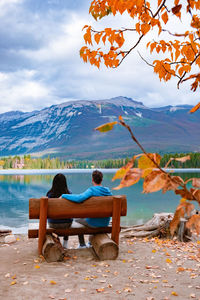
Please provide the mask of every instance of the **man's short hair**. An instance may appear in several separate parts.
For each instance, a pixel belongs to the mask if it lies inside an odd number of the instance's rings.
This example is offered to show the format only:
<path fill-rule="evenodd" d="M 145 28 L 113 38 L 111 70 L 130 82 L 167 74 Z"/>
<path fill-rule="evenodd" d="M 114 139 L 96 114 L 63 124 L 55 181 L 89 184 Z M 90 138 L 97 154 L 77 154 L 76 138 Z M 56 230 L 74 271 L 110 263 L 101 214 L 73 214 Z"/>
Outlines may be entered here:
<path fill-rule="evenodd" d="M 101 183 L 103 179 L 103 175 L 102 172 L 101 172 L 97 170 L 95 170 L 94 172 L 93 170 L 92 177 L 93 181 L 97 184 L 100 184 Z"/>

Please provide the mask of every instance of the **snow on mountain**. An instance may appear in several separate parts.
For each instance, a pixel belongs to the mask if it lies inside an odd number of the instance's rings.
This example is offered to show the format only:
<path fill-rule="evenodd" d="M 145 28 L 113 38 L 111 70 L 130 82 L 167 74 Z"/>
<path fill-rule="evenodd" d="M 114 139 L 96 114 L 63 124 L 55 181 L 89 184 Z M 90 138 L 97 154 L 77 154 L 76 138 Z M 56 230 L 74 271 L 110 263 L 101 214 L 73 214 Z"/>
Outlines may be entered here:
<path fill-rule="evenodd" d="M 135 112 L 135 115 L 139 117 L 140 118 L 142 118 L 142 113 L 140 112 Z"/>
<path fill-rule="evenodd" d="M 116 121 L 121 114 L 128 124 L 134 128 L 134 132 L 148 151 L 200 151 L 199 138 L 200 124 L 199 120 L 200 116 L 200 111 L 192 115 L 188 114 L 190 106 L 169 106 L 161 108 L 149 108 L 144 106 L 142 102 L 137 102 L 130 98 L 120 96 L 110 99 L 87 101 L 89 100 L 71 101 L 45 108 L 40 111 L 36 111 L 27 113 L 19 112 L 11 112 L 0 114 L 0 156 L 8 155 L 23 154 L 41 152 L 57 155 L 68 159 L 75 158 L 95 158 L 116 157 L 132 155 L 134 151 L 138 151 L 137 146 L 133 143 L 125 129 L 118 125 L 110 132 L 104 134 L 94 131 L 94 128 L 104 123 Z"/>

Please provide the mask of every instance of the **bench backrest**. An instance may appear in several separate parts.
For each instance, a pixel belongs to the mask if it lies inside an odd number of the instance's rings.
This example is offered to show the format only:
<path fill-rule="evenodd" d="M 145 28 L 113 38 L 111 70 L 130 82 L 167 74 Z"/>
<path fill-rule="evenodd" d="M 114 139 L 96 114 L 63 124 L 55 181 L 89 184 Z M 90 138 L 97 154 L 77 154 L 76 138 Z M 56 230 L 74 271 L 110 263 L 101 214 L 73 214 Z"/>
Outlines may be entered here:
<path fill-rule="evenodd" d="M 113 214 L 113 200 L 116 199 L 121 200 L 121 211 L 120 216 L 126 216 L 127 212 L 127 203 L 125 195 L 118 195 L 116 196 L 96 197 L 92 197 L 85 201 L 81 203 L 75 203 L 65 199 L 59 198 L 48 198 L 47 218 L 57 219 L 70 218 L 75 218 L 96 217 L 94 218 L 103 217 L 111 217 Z M 29 219 L 40 219 L 40 199 L 31 198 L 29 201 Z"/>
<path fill-rule="evenodd" d="M 120 216 L 125 216 L 127 212 L 127 207 L 126 196 L 122 195 L 118 196 L 92 197 L 88 199 L 82 203 L 76 203 L 60 198 L 51 198 L 43 197 L 39 199 L 33 198 L 29 200 L 29 219 L 39 219 L 39 229 L 37 232 L 29 230 L 29 237 L 39 237 L 38 242 L 38 252 L 40 256 L 42 253 L 42 248 L 44 243 L 47 230 L 46 226 L 47 224 L 47 218 L 57 219 L 70 218 L 79 218 L 92 217 L 90 218 L 108 217 L 112 216 L 112 224 L 111 239 L 117 244 L 119 243 L 120 221 Z M 66 230 L 68 230 L 68 236 L 70 233 L 70 228 Z M 109 227 L 106 227 L 106 232 L 108 232 L 107 229 Z"/>

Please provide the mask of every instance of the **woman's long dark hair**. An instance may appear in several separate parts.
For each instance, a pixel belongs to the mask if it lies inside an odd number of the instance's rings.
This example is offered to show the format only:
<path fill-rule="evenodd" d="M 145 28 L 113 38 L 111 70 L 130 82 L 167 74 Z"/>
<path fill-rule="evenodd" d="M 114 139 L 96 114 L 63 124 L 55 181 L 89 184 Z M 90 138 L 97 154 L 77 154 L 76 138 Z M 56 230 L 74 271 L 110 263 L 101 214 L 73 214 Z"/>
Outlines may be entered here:
<path fill-rule="evenodd" d="M 70 191 L 68 189 L 66 178 L 62 173 L 58 173 L 53 179 L 52 185 L 51 189 L 47 192 L 47 196 L 50 196 L 52 198 L 58 198 L 63 194 L 70 194 Z"/>

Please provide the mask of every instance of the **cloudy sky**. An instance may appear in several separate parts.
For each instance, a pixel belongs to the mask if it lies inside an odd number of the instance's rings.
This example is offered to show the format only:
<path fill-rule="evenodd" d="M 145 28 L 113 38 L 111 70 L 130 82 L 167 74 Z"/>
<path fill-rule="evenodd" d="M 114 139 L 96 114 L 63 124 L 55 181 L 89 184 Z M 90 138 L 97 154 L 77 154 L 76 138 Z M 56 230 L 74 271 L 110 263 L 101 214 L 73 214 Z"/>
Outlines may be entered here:
<path fill-rule="evenodd" d="M 174 80 L 168 83 L 161 83 L 150 67 L 141 60 L 136 52 L 130 55 L 119 68 L 110 70 L 103 67 L 99 70 L 83 62 L 79 56 L 79 50 L 84 45 L 82 27 L 86 24 L 93 25 L 99 29 L 120 24 L 124 25 L 127 21 L 124 16 L 117 18 L 109 17 L 97 23 L 88 13 L 90 1 L 86 0 L 0 0 L 0 113 L 13 110 L 31 111 L 41 109 L 48 106 L 71 100 L 85 99 L 89 100 L 104 99 L 119 96 L 125 96 L 130 97 L 137 101 L 141 101 L 147 106 L 153 107 L 158 106 L 184 104 L 194 104 L 199 101 L 198 94 L 190 91 L 189 85 L 183 85 L 178 91 Z M 147 56 L 145 45 L 141 45 L 142 55 Z"/>

